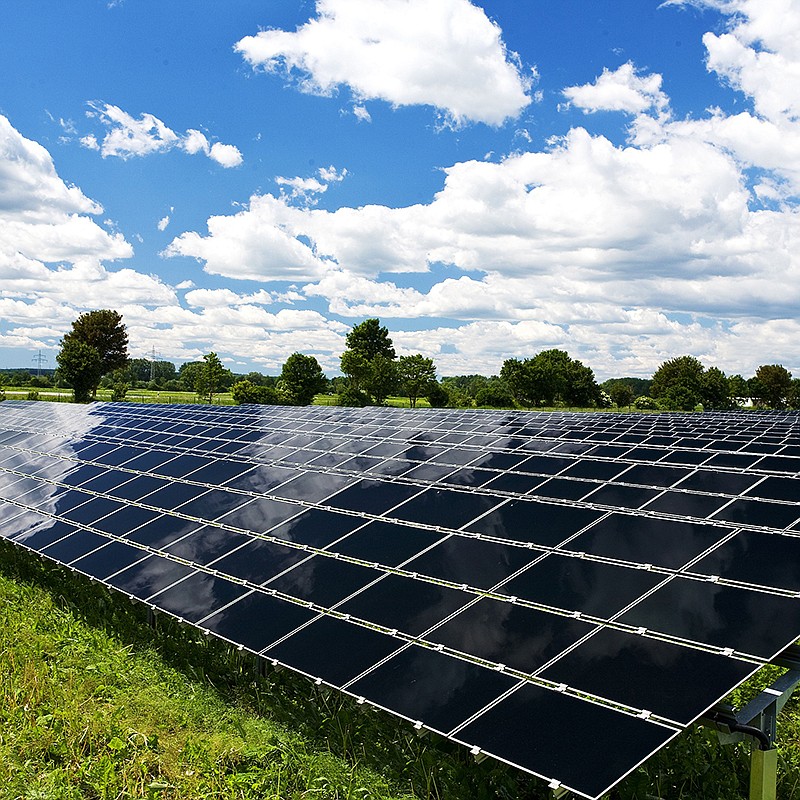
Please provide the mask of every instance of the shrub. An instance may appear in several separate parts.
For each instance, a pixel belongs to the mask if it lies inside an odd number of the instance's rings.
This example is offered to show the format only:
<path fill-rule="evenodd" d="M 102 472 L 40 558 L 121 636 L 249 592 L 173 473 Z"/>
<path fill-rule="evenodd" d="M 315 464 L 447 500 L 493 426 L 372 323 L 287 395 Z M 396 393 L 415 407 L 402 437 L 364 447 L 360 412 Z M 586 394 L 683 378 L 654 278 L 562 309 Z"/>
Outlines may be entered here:
<path fill-rule="evenodd" d="M 640 396 L 634 400 L 633 405 L 637 410 L 655 410 L 659 408 L 657 401 L 648 396 Z"/>

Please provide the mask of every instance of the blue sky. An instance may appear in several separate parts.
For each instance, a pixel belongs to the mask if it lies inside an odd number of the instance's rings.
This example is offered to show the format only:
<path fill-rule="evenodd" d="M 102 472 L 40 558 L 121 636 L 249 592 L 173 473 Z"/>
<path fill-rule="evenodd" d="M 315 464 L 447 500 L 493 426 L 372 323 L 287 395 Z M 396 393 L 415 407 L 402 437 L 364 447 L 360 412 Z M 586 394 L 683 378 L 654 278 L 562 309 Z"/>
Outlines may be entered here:
<path fill-rule="evenodd" d="M 334 375 L 348 329 L 369 315 L 389 326 L 398 352 L 433 356 L 441 374 L 496 373 L 504 360 L 559 346 L 592 367 L 598 376 L 649 375 L 666 358 L 688 353 L 729 372 L 752 374 L 761 363 L 779 363 L 800 374 L 800 0 L 485 0 L 236 0 L 223 4 L 201 0 L 88 0 L 43 4 L 6 0 L 0 38 L 0 366 L 29 367 L 40 349 L 53 367 L 60 337 L 82 311 L 111 306 L 125 315 L 133 357 L 154 352 L 179 364 L 214 349 L 233 370 L 275 373 L 293 351 L 313 354 Z"/>

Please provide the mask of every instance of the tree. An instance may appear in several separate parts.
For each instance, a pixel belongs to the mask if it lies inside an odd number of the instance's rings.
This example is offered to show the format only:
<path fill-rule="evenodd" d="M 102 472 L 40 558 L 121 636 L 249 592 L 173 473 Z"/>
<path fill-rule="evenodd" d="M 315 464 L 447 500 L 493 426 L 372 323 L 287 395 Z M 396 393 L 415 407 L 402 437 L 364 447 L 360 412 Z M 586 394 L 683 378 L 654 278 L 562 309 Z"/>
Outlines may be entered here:
<path fill-rule="evenodd" d="M 692 356 L 680 356 L 662 363 L 653 375 L 651 390 L 651 396 L 660 401 L 667 408 L 673 410 L 693 410 L 702 400 L 702 395 L 704 367 L 698 359 Z"/>
<path fill-rule="evenodd" d="M 398 388 L 399 378 L 397 362 L 378 352 L 369 362 L 370 368 L 364 388 L 373 398 L 376 405 L 383 405 L 388 397 Z"/>
<path fill-rule="evenodd" d="M 426 395 L 429 405 L 433 408 L 443 408 L 449 405 L 451 401 L 451 393 L 448 387 L 443 383 L 436 383 L 430 386 Z"/>
<path fill-rule="evenodd" d="M 730 410 L 735 404 L 731 398 L 730 390 L 731 384 L 725 373 L 715 367 L 711 367 L 701 376 L 701 401 L 705 409 L 720 410 Z"/>
<path fill-rule="evenodd" d="M 181 365 L 178 371 L 178 378 L 180 383 L 185 391 L 196 391 L 196 384 L 199 375 L 205 366 L 203 361 L 187 362 Z"/>
<path fill-rule="evenodd" d="M 791 386 L 787 400 L 788 407 L 794 410 L 800 409 L 800 378 L 794 378 L 792 381 Z"/>
<path fill-rule="evenodd" d="M 295 352 L 284 363 L 278 383 L 278 390 L 285 398 L 287 403 L 291 405 L 308 405 L 312 403 L 314 396 L 325 389 L 327 385 L 327 379 L 315 357 Z"/>
<path fill-rule="evenodd" d="M 74 402 L 84 403 L 90 401 L 98 385 L 102 372 L 102 358 L 95 347 L 79 339 L 65 336 L 62 342 L 61 348 L 56 358 L 60 375 L 73 389 Z"/>
<path fill-rule="evenodd" d="M 595 379 L 593 371 L 577 360 L 572 359 L 566 351 L 553 349 L 541 352 L 532 358 L 521 361 L 517 359 L 507 359 L 502 366 L 500 376 L 518 403 L 528 408 L 541 405 L 552 406 L 558 401 L 570 405 L 586 406 L 596 404 L 600 396 L 600 391 Z"/>
<path fill-rule="evenodd" d="M 415 408 L 418 398 L 427 394 L 436 382 L 436 368 L 432 359 L 424 357 L 421 353 L 409 356 L 401 356 L 398 361 L 398 370 L 399 380 L 404 394 L 408 396 L 411 408 Z"/>
<path fill-rule="evenodd" d="M 607 382 L 604 386 L 605 390 L 608 394 L 613 402 L 618 408 L 629 407 L 635 398 L 635 393 L 632 387 L 627 383 L 620 380 Z"/>
<path fill-rule="evenodd" d="M 733 405 L 738 405 L 740 401 L 750 397 L 748 382 L 739 374 L 728 376 L 728 393 Z"/>
<path fill-rule="evenodd" d="M 377 318 L 372 318 L 354 326 L 346 338 L 347 349 L 341 356 L 341 369 L 348 379 L 348 391 L 341 393 L 340 402 L 349 405 L 357 405 L 361 403 L 365 391 L 377 404 L 383 404 L 388 396 L 396 389 L 398 381 L 397 365 L 395 361 L 395 351 L 386 327 L 382 326 Z"/>
<path fill-rule="evenodd" d="M 377 355 L 381 355 L 391 360 L 395 359 L 396 355 L 388 330 L 385 326 L 381 326 L 378 318 L 370 318 L 359 324 L 354 326 L 346 338 L 347 349 L 358 352 L 368 361 L 372 359 Z"/>
<path fill-rule="evenodd" d="M 752 382 L 753 394 L 761 404 L 770 408 L 781 409 L 786 407 L 788 398 L 792 388 L 792 374 L 781 365 L 760 365 L 757 370 Z"/>
<path fill-rule="evenodd" d="M 514 408 L 514 398 L 508 388 L 503 381 L 495 379 L 489 382 L 483 387 L 478 390 L 475 398 L 475 402 L 478 407 L 505 408 Z"/>
<path fill-rule="evenodd" d="M 62 367 L 62 373 L 75 389 L 76 383 L 81 387 L 78 391 L 82 396 L 84 386 L 90 378 L 89 395 L 94 397 L 101 378 L 106 373 L 126 367 L 128 362 L 128 335 L 120 313 L 107 309 L 85 312 L 73 322 L 71 330 L 62 337 L 62 351 L 66 345 L 70 345 L 65 361 L 73 371 L 81 362 L 92 371 L 84 377 L 71 373 L 72 377 L 68 379 Z M 99 368 L 86 352 L 81 356 L 70 346 L 78 341 L 94 349 L 99 358 Z"/>
<path fill-rule="evenodd" d="M 231 374 L 225 369 L 216 353 L 211 352 L 203 356 L 204 361 L 201 369 L 197 371 L 194 387 L 196 394 L 210 403 L 213 401 L 213 395 L 224 390 L 224 386 L 226 379 L 226 373 Z"/>
<path fill-rule="evenodd" d="M 275 387 L 256 384 L 248 379 L 244 379 L 234 383 L 230 390 L 235 404 L 261 404 L 276 405 L 280 403 L 280 397 Z"/>

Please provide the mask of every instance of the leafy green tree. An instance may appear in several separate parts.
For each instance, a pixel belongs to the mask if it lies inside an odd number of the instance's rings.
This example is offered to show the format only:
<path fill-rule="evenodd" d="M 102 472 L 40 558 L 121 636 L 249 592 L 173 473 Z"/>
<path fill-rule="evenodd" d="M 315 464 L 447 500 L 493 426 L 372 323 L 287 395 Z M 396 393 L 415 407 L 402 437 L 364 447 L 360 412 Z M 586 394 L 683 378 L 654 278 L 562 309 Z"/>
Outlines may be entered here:
<path fill-rule="evenodd" d="M 595 379 L 593 371 L 577 360 L 572 359 L 566 351 L 553 349 L 541 352 L 532 358 L 521 361 L 517 359 L 507 359 L 501 369 L 500 376 L 518 403 L 528 408 L 541 405 L 554 406 L 557 401 L 571 405 L 584 406 L 592 405 L 598 402 L 600 391 Z"/>
<path fill-rule="evenodd" d="M 61 348 L 56 358 L 60 375 L 72 389 L 75 402 L 84 403 L 90 401 L 98 385 L 102 371 L 102 357 L 95 347 L 77 338 L 69 338 L 65 336 L 62 342 Z"/>
<path fill-rule="evenodd" d="M 72 377 L 67 379 L 75 389 L 76 383 L 81 387 L 78 391 L 82 394 L 85 383 L 91 377 L 89 396 L 94 397 L 101 378 L 105 374 L 117 369 L 121 369 L 127 366 L 128 358 L 128 335 L 120 313 L 107 309 L 89 311 L 81 315 L 72 323 L 71 330 L 62 337 L 61 349 L 76 342 L 80 342 L 94 349 L 100 359 L 99 368 L 95 368 L 92 359 L 75 357 L 75 352 L 69 349 L 65 363 L 69 363 L 73 369 L 79 363 L 85 363 L 87 367 L 92 366 L 90 375 L 81 378 L 72 373 Z M 63 367 L 61 372 L 66 376 Z"/>
<path fill-rule="evenodd" d="M 752 384 L 753 396 L 758 400 L 760 404 L 770 408 L 779 409 L 785 408 L 792 388 L 792 374 L 781 365 L 760 365 L 756 371 Z"/>
<path fill-rule="evenodd" d="M 198 370 L 195 380 L 195 390 L 196 394 L 209 403 L 213 403 L 213 395 L 224 390 L 227 376 L 226 373 L 231 374 L 225 368 L 216 353 L 213 351 L 203 356 L 203 362 L 202 369 Z"/>
<path fill-rule="evenodd" d="M 720 410 L 732 409 L 735 404 L 731 397 L 730 390 L 731 384 L 725 373 L 715 367 L 711 367 L 702 374 L 701 381 L 701 400 L 705 409 Z"/>
<path fill-rule="evenodd" d="M 484 387 L 479 389 L 475 397 L 475 402 L 478 407 L 503 408 L 514 408 L 515 404 L 513 395 L 503 381 L 499 380 L 488 381 Z"/>
<path fill-rule="evenodd" d="M 377 355 L 381 355 L 391 360 L 395 359 L 396 355 L 388 330 L 385 326 L 381 326 L 378 318 L 370 318 L 359 324 L 354 326 L 346 338 L 347 349 L 358 352 L 368 361 L 372 359 Z"/>
<path fill-rule="evenodd" d="M 693 356 L 680 356 L 662 363 L 653 375 L 651 390 L 651 396 L 660 401 L 663 406 L 672 410 L 693 410 L 702 400 L 703 378 L 704 368 L 701 362 Z"/>
<path fill-rule="evenodd" d="M 280 395 L 274 387 L 265 385 L 256 384 L 248 379 L 244 379 L 234 383 L 230 390 L 235 404 L 260 404 L 275 405 L 280 404 Z"/>
<path fill-rule="evenodd" d="M 566 384 L 561 395 L 563 400 L 569 405 L 573 406 L 586 407 L 598 404 L 600 400 L 600 390 L 595 378 L 593 371 L 579 360 L 569 358 L 568 354 L 564 353 L 567 359 L 564 364 L 564 368 L 566 379 Z"/>
<path fill-rule="evenodd" d="M 373 398 L 376 405 L 383 405 L 388 397 L 398 389 L 399 377 L 397 362 L 379 353 L 370 360 L 370 370 L 364 388 Z"/>
<path fill-rule="evenodd" d="M 750 397 L 750 393 L 747 381 L 739 374 L 728 376 L 728 393 L 733 405 L 737 405 L 737 401 Z"/>
<path fill-rule="evenodd" d="M 360 391 L 364 385 L 368 382 L 371 370 L 371 363 L 366 357 L 359 352 L 354 350 L 346 350 L 342 355 L 340 360 L 341 369 L 347 379 L 348 388 L 354 391 Z"/>
<path fill-rule="evenodd" d="M 354 388 L 350 386 L 346 386 L 344 390 L 338 394 L 338 405 L 348 407 L 364 407 L 370 404 L 371 398 L 369 394 L 362 390 Z"/>
<path fill-rule="evenodd" d="M 327 380 L 315 356 L 310 356 L 295 352 L 284 363 L 278 383 L 278 390 L 286 398 L 286 402 L 291 405 L 310 405 L 316 395 L 327 387 Z"/>
<path fill-rule="evenodd" d="M 404 394 L 408 397 L 411 408 L 415 408 L 418 398 L 427 394 L 436 382 L 436 368 L 432 359 L 419 354 L 408 356 L 401 356 L 398 361 L 398 374 L 401 387 Z"/>
<path fill-rule="evenodd" d="M 633 403 L 634 408 L 638 410 L 654 410 L 658 409 L 658 401 L 647 395 L 643 395 L 636 398 Z"/>
<path fill-rule="evenodd" d="M 349 392 L 345 393 L 348 399 L 354 402 L 362 399 L 361 392 L 365 392 L 379 405 L 384 403 L 386 399 L 397 388 L 398 377 L 395 351 L 386 327 L 382 326 L 377 318 L 372 318 L 354 326 L 346 338 L 347 349 L 341 356 L 341 370 L 347 376 Z"/>
<path fill-rule="evenodd" d="M 529 408 L 537 404 L 532 392 L 534 388 L 530 379 L 529 370 L 526 363 L 514 358 L 504 360 L 500 373 L 500 378 L 508 388 L 515 400 L 521 405 Z"/>
<path fill-rule="evenodd" d="M 451 391 L 446 384 L 437 382 L 430 386 L 427 391 L 426 398 L 429 404 L 433 408 L 443 408 L 450 405 L 452 397 Z"/>
<path fill-rule="evenodd" d="M 792 381 L 787 400 L 787 404 L 789 408 L 796 410 L 800 409 L 800 378 L 794 378 Z"/>
<path fill-rule="evenodd" d="M 205 366 L 205 361 L 197 361 L 195 362 L 187 362 L 181 365 L 178 371 L 178 379 L 184 391 L 196 391 L 197 378 Z"/>
<path fill-rule="evenodd" d="M 613 403 L 619 408 L 630 407 L 635 398 L 635 394 L 633 388 L 627 383 L 620 380 L 610 381 L 604 384 L 604 388 L 610 397 Z"/>

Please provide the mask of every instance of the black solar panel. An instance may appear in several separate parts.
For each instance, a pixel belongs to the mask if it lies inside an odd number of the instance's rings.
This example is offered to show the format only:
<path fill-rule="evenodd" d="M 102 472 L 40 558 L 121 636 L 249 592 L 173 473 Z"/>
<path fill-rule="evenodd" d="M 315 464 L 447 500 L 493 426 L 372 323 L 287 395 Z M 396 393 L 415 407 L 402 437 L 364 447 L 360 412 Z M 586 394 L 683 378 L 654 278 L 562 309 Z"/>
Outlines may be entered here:
<path fill-rule="evenodd" d="M 800 421 L 791 412 L 639 415 L 331 408 L 168 406 L 117 403 L 82 406 L 8 401 L 0 405 L 0 535 L 264 657 L 494 757 L 589 798 L 597 798 L 800 636 Z"/>

